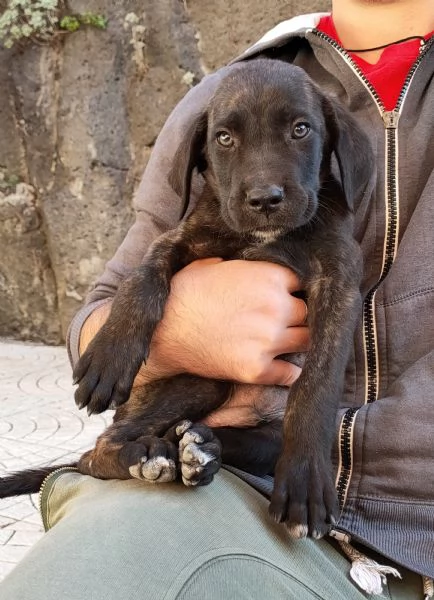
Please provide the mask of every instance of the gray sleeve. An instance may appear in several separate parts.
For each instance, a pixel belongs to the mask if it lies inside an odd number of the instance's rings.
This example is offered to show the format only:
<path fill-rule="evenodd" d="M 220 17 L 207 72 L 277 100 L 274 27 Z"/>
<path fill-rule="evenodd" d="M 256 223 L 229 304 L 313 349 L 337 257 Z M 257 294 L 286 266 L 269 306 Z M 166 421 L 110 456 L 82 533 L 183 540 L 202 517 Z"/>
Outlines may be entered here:
<path fill-rule="evenodd" d="M 78 349 L 81 328 L 88 317 L 97 307 L 113 298 L 121 280 L 140 264 L 151 243 L 161 234 L 177 224 L 181 210 L 181 199 L 173 190 L 168 181 L 168 175 L 173 157 L 185 131 L 194 120 L 205 108 L 216 87 L 223 76 L 233 68 L 229 66 L 221 69 L 215 73 L 206 77 L 195 87 L 191 89 L 172 112 L 158 137 L 134 200 L 135 221 L 112 259 L 107 263 L 104 271 L 88 295 L 83 306 L 74 317 L 68 330 L 66 343 L 71 363 L 75 365 L 79 357 Z M 193 205 L 201 188 L 201 178 L 197 177 L 193 183 L 191 203 Z"/>

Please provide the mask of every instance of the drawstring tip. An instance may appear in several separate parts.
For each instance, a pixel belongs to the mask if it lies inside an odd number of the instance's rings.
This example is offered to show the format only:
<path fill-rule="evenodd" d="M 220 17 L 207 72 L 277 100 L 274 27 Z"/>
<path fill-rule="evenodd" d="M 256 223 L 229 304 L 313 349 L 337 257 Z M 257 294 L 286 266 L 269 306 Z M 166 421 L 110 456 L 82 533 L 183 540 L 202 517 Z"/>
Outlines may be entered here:
<path fill-rule="evenodd" d="M 397 569 L 379 564 L 374 561 L 369 561 L 369 563 L 356 560 L 352 564 L 350 575 L 353 580 L 361 589 L 369 594 L 381 595 L 383 591 L 383 587 L 387 582 L 387 574 L 401 579 L 401 575 Z"/>
<path fill-rule="evenodd" d="M 422 577 L 423 582 L 424 600 L 432 600 L 434 597 L 434 583 L 432 578 L 425 576 Z"/>
<path fill-rule="evenodd" d="M 391 575 L 400 579 L 402 578 L 398 570 L 390 566 L 382 565 L 371 559 L 357 550 L 349 543 L 341 539 L 339 543 L 342 550 L 351 562 L 350 576 L 360 589 L 369 594 L 378 595 L 382 595 L 383 587 L 387 582 L 387 575 Z M 434 583 L 433 579 L 427 576 L 423 576 L 423 600 L 434 600 Z"/>
<path fill-rule="evenodd" d="M 381 565 L 358 551 L 349 544 L 345 542 L 341 541 L 340 546 L 352 563 L 350 572 L 350 576 L 360 589 L 369 594 L 381 595 L 383 591 L 383 587 L 387 582 L 387 574 L 402 579 L 398 570 L 389 566 Z"/>

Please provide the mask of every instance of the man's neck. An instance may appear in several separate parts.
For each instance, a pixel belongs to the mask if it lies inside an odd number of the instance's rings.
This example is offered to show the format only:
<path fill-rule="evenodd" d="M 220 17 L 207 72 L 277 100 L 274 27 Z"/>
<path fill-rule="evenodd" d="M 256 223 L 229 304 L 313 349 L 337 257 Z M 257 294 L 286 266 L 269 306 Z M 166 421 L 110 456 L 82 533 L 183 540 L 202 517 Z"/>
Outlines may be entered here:
<path fill-rule="evenodd" d="M 362 49 L 380 46 L 411 36 L 424 36 L 434 29 L 434 0 L 333 0 L 332 5 L 333 20 L 338 34 L 344 47 L 352 49 Z M 381 50 L 359 54 L 369 62 L 375 63 L 381 55 Z"/>

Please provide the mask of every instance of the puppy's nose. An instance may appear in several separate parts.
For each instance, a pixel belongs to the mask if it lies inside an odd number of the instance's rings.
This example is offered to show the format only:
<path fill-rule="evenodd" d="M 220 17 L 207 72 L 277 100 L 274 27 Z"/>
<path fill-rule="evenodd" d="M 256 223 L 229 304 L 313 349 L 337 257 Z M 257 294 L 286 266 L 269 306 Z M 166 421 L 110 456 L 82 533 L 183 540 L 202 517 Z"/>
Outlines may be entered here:
<path fill-rule="evenodd" d="M 269 214 L 276 211 L 283 200 L 284 194 L 283 189 L 276 185 L 271 185 L 262 187 L 254 188 L 246 194 L 246 199 L 249 209 L 255 212 Z"/>

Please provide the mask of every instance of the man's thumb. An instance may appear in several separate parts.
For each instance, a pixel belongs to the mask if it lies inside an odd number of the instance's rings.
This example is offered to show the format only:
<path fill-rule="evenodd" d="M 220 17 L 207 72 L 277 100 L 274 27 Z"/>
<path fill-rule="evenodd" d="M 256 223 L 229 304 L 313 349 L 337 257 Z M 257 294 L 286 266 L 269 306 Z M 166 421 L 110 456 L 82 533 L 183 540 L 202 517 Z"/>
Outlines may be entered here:
<path fill-rule="evenodd" d="M 271 364 L 269 369 L 261 380 L 260 384 L 267 385 L 291 386 L 298 378 L 301 372 L 301 368 L 294 364 L 280 359 L 274 359 Z"/>

